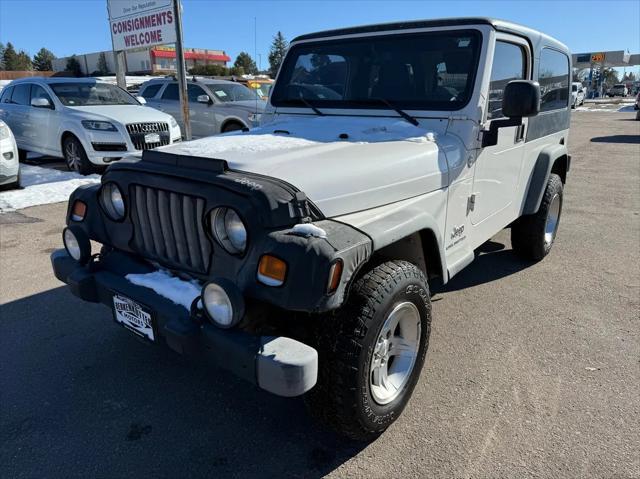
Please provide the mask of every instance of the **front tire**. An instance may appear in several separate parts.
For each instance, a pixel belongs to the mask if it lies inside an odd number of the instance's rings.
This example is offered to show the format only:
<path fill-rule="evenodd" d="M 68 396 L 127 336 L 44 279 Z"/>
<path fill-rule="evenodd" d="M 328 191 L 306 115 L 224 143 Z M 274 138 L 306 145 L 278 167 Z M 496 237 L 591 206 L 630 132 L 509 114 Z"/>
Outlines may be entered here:
<path fill-rule="evenodd" d="M 88 175 L 95 172 L 95 168 L 88 158 L 83 146 L 77 138 L 69 135 L 63 141 L 63 153 L 67 166 L 70 171 L 74 171 L 82 175 Z"/>
<path fill-rule="evenodd" d="M 310 413 L 340 433 L 352 439 L 368 441 L 374 439 L 391 425 L 400 415 L 410 398 L 421 372 L 428 346 L 431 318 L 431 307 L 428 283 L 423 273 L 414 265 L 405 261 L 389 261 L 378 266 L 365 274 L 353 284 L 349 300 L 342 309 L 332 316 L 322 317 L 317 338 L 319 361 L 318 383 L 305 397 Z"/>
<path fill-rule="evenodd" d="M 534 214 L 521 217 L 514 224 L 511 229 L 511 239 L 513 250 L 520 256 L 528 260 L 539 261 L 549 253 L 555 240 L 562 210 L 563 192 L 563 184 L 561 178 L 556 174 L 551 174 L 548 181 L 538 212 Z"/>

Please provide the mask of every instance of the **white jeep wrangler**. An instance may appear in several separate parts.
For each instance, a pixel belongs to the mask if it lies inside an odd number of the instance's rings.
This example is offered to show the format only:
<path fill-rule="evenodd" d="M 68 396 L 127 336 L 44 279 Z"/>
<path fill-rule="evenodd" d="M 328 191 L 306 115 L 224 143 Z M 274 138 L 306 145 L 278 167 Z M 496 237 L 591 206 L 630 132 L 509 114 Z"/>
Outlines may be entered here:
<path fill-rule="evenodd" d="M 563 44 L 530 28 L 487 18 L 460 18 L 364 26 L 305 35 L 294 39 L 283 63 L 260 128 L 145 151 L 139 161 L 124 160 L 109 167 L 100 185 L 80 187 L 70 198 L 63 248 L 51 254 L 54 272 L 80 298 L 109 305 L 117 322 L 148 342 L 162 342 L 179 352 L 205 355 L 269 392 L 285 396 L 306 395 L 311 411 L 345 435 L 369 440 L 385 430 L 404 409 L 418 380 L 427 352 L 431 322 L 430 281 L 444 283 L 474 260 L 474 250 L 506 226 L 511 228 L 513 250 L 534 262 L 548 255 L 557 233 L 570 158 L 567 147 L 570 112 L 570 54 Z M 99 254 L 92 254 L 90 239 L 103 245 Z"/>

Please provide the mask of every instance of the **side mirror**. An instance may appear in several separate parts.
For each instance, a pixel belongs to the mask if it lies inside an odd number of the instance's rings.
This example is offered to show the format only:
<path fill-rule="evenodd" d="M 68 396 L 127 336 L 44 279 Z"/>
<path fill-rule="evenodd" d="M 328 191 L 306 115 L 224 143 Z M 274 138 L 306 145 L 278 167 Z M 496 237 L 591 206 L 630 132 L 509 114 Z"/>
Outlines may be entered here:
<path fill-rule="evenodd" d="M 482 142 L 482 147 L 495 146 L 498 141 L 498 132 L 500 128 L 514 126 L 518 126 L 515 142 L 522 141 L 524 137 L 524 129 L 522 125 L 522 118 L 536 116 L 540 110 L 540 85 L 536 82 L 525 80 L 513 80 L 507 84 L 504 90 L 501 109 L 502 113 L 506 118 L 491 120 L 489 130 L 483 131 Z"/>
<path fill-rule="evenodd" d="M 212 102 L 209 96 L 205 94 L 201 95 L 198 95 L 197 98 L 197 102 L 200 103 L 204 103 L 208 104 L 212 103 Z"/>
<path fill-rule="evenodd" d="M 525 80 L 513 80 L 506 85 L 503 96 L 502 103 L 502 111 L 505 116 L 510 118 L 523 117 L 529 117 L 537 115 L 540 109 L 540 85 L 536 82 Z"/>
<path fill-rule="evenodd" d="M 41 108 L 47 108 L 52 109 L 52 105 L 49 99 L 40 97 L 41 98 L 32 98 L 30 103 L 32 107 Z"/>
<path fill-rule="evenodd" d="M 140 104 L 145 105 L 147 103 L 145 98 L 141 96 L 136 96 L 136 99 Z"/>

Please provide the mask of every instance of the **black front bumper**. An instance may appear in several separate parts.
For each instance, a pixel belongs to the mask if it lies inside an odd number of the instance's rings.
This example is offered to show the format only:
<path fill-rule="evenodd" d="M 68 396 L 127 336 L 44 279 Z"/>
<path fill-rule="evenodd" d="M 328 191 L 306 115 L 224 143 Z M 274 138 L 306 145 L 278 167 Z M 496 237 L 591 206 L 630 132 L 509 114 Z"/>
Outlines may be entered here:
<path fill-rule="evenodd" d="M 68 285 L 75 296 L 89 302 L 102 303 L 113 310 L 113 294 L 123 295 L 139 303 L 152 312 L 155 333 L 158 339 L 162 338 L 170 348 L 180 353 L 204 354 L 226 369 L 272 393 L 283 396 L 296 396 L 302 394 L 315 385 L 317 374 L 317 352 L 312 348 L 291 338 L 253 335 L 237 330 L 223 330 L 209 323 L 195 320 L 187 309 L 157 294 L 154 290 L 131 283 L 124 276 L 129 273 L 145 274 L 154 270 L 150 266 L 134 261 L 127 255 L 115 252 L 108 254 L 98 263 L 91 263 L 85 267 L 69 256 L 65 249 L 52 252 L 51 260 L 55 276 Z"/>

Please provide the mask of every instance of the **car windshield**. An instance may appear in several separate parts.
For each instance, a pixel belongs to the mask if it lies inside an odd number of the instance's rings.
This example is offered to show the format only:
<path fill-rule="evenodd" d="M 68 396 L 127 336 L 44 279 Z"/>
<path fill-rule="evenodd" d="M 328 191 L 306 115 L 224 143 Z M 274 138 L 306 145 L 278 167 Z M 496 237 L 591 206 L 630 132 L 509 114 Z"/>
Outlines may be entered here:
<path fill-rule="evenodd" d="M 72 107 L 81 106 L 108 105 L 140 105 L 129 93 L 114 85 L 107 83 L 73 83 L 56 83 L 50 84 L 50 86 L 63 105 Z"/>
<path fill-rule="evenodd" d="M 229 102 L 251 100 L 255 100 L 257 96 L 256 92 L 251 90 L 244 85 L 231 83 L 227 84 L 222 83 L 218 84 L 210 84 L 209 88 L 217 99 L 223 102 Z"/>
<path fill-rule="evenodd" d="M 335 41 L 327 41 L 294 45 L 287 56 L 272 95 L 272 103 L 276 106 L 299 106 L 304 103 L 301 98 L 319 108 L 381 108 L 381 99 L 398 108 L 433 110 L 454 110 L 462 108 L 470 99 L 477 67 L 481 37 L 479 32 L 471 30 L 457 30 L 443 32 L 381 36 Z"/>

